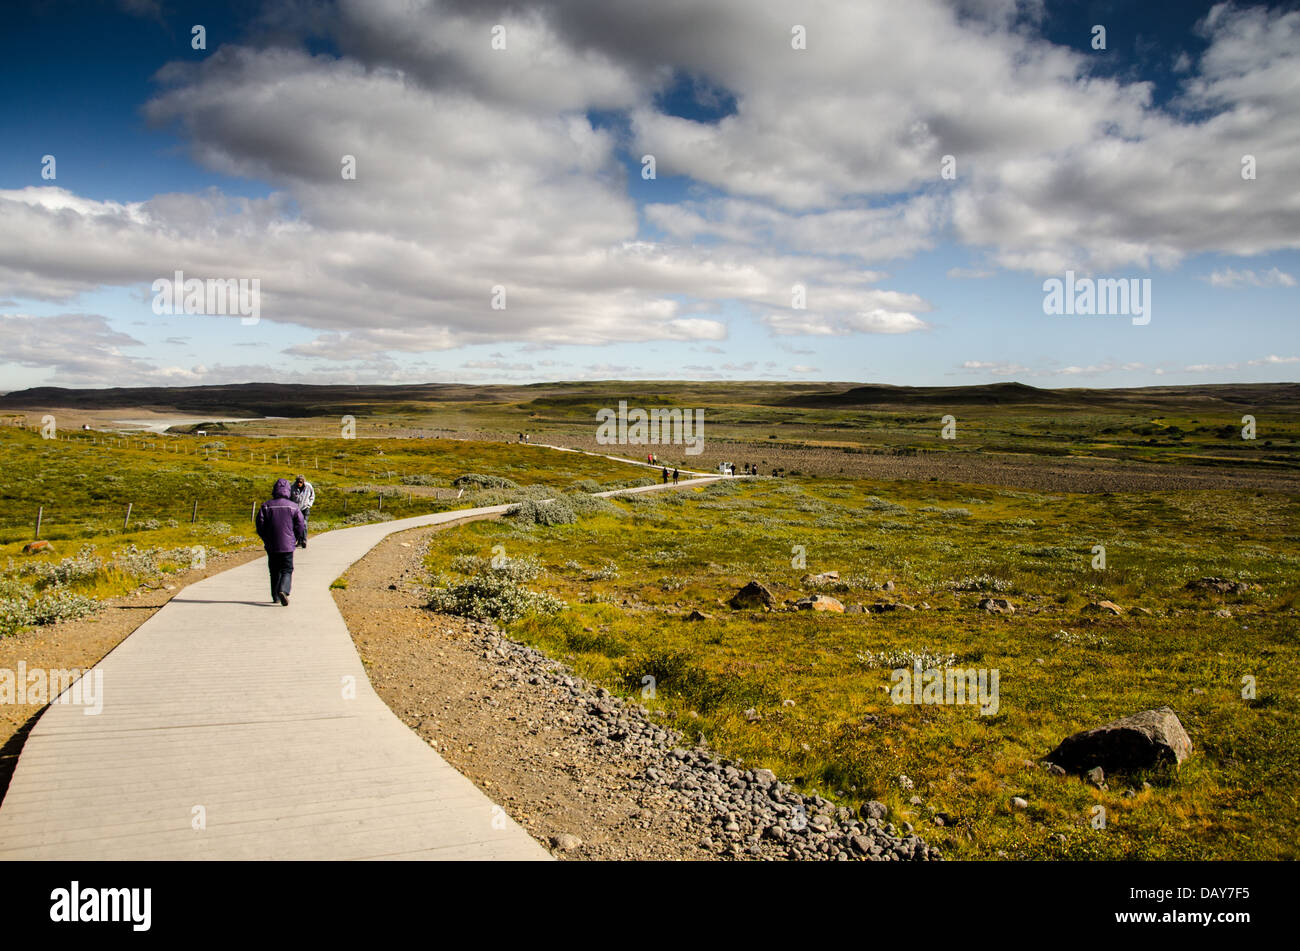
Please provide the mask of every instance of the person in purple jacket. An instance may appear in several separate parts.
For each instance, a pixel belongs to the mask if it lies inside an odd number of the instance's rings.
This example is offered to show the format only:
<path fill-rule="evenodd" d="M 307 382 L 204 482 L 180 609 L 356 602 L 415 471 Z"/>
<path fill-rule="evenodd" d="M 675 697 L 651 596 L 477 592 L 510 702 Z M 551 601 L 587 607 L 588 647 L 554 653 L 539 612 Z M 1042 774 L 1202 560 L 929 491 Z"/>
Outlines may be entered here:
<path fill-rule="evenodd" d="M 255 520 L 256 529 L 267 553 L 271 587 L 272 601 L 287 607 L 291 585 L 294 551 L 299 539 L 306 537 L 306 525 L 298 505 L 290 499 L 290 483 L 282 478 L 275 481 L 271 499 L 263 503 L 258 510 Z"/>

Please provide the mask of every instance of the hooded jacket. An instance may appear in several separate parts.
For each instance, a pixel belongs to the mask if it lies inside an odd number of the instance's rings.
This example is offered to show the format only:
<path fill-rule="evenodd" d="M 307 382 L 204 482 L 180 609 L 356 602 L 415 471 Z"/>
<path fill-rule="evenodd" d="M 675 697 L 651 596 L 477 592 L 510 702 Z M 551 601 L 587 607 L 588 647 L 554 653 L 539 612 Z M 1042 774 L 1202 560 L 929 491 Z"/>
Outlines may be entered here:
<path fill-rule="evenodd" d="M 274 485 L 271 499 L 260 506 L 255 521 L 256 531 L 263 541 L 265 550 L 269 553 L 287 553 L 295 550 L 297 539 L 306 534 L 306 524 L 298 505 L 290 500 L 290 485 L 287 479 L 278 479 Z"/>
<path fill-rule="evenodd" d="M 296 503 L 301 510 L 305 511 L 309 510 L 313 507 L 315 498 L 314 489 L 311 483 L 305 481 L 301 489 L 298 486 L 296 481 L 291 485 L 290 492 L 290 499 Z"/>

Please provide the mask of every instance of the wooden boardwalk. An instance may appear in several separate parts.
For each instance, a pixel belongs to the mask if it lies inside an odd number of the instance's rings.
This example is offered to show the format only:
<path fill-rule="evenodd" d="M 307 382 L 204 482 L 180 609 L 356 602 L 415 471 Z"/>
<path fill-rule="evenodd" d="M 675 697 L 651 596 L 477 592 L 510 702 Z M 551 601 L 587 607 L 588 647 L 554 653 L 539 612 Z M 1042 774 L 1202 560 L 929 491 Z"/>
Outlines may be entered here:
<path fill-rule="evenodd" d="M 264 558 L 212 576 L 184 589 L 101 661 L 103 709 L 89 716 L 84 705 L 52 703 L 27 738 L 0 810 L 0 859 L 144 860 L 149 859 L 548 859 L 548 852 L 391 712 L 374 691 L 327 586 L 390 533 L 506 511 L 504 505 L 423 516 L 323 533 L 297 553 L 290 606 L 272 605 Z M 683 481 L 682 487 L 713 481 L 717 476 Z"/>

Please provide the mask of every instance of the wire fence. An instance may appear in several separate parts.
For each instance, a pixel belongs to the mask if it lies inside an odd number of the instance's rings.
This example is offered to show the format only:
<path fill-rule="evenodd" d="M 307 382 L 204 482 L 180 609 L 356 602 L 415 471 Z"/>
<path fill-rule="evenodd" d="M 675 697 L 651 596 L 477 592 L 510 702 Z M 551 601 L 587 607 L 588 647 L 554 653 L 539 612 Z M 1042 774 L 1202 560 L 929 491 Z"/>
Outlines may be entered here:
<path fill-rule="evenodd" d="M 253 520 L 257 507 L 270 496 L 274 480 L 304 474 L 316 490 L 311 522 L 354 523 L 438 512 L 453 507 L 462 492 L 448 485 L 449 475 L 432 475 L 420 440 L 403 440 L 401 446 L 386 446 L 389 457 L 372 441 L 306 440 L 299 446 L 227 434 L 197 435 L 127 434 L 72 430 L 7 446 L 10 472 L 0 466 L 0 543 L 136 533 L 189 525 L 208 536 L 254 536 Z M 136 465 L 141 451 L 156 460 L 174 457 L 179 465 Z M 484 471 L 509 472 L 521 462 L 506 456 Z M 73 449 L 70 453 L 40 453 L 41 448 Z M 36 435 L 40 427 L 18 426 Z M 583 474 L 575 472 L 562 477 L 571 480 Z"/>

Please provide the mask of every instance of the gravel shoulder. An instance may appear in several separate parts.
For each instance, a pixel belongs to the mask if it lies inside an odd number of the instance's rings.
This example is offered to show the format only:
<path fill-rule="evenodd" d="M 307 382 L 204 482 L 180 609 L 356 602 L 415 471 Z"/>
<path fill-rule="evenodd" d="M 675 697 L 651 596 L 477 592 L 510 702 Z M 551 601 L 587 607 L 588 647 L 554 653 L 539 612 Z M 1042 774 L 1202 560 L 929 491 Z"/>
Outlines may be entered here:
<path fill-rule="evenodd" d="M 896 860 L 938 858 L 938 852 L 905 829 L 894 829 L 880 814 L 859 818 L 818 797 L 804 797 L 765 770 L 753 770 L 683 744 L 682 737 L 644 710 L 574 676 L 569 669 L 486 624 L 428 612 L 421 582 L 423 554 L 439 528 L 424 528 L 392 535 L 346 572 L 347 588 L 332 591 L 375 688 L 393 712 L 558 857 L 601 860 L 828 859 Z"/>

